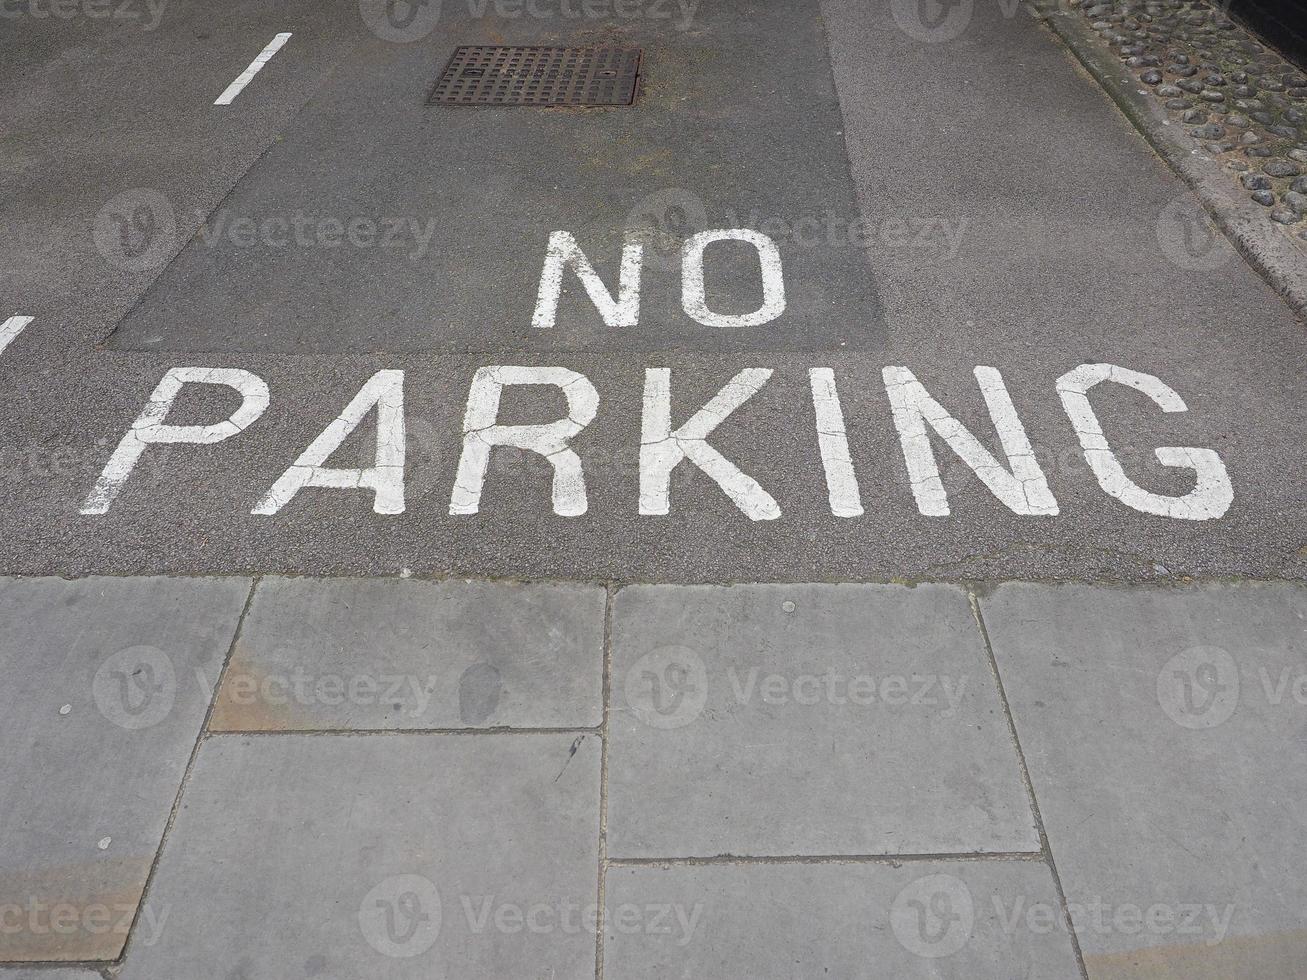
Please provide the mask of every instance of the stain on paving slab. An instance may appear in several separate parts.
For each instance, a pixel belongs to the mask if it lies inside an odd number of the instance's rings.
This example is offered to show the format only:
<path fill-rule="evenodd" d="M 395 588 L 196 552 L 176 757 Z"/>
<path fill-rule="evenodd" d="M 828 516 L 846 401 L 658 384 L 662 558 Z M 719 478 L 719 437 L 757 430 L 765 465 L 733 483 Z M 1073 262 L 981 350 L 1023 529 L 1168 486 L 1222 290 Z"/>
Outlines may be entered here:
<path fill-rule="evenodd" d="M 39 579 L 0 581 L 0 730 L 7 761 L 0 775 L 0 906 L 8 911 L 0 931 L 0 961 L 110 961 L 120 954 L 251 584 L 245 579 L 94 578 L 75 581 Z"/>
<path fill-rule="evenodd" d="M 595 946 L 592 914 L 597 894 L 600 743 L 595 735 L 403 735 L 358 737 L 327 735 L 213 736 L 202 748 L 151 889 L 151 901 L 172 910 L 160 943 L 129 947 L 122 980 L 229 980 L 232 976 L 292 977 L 484 978 L 593 975 Z"/>
<path fill-rule="evenodd" d="M 348 579 L 326 580 L 264 578 L 257 587 L 244 628 L 218 696 L 210 726 L 217 731 L 275 731 L 329 729 L 429 729 L 509 727 L 560 728 L 598 726 L 602 720 L 602 673 L 605 590 L 598 586 Z"/>
<path fill-rule="evenodd" d="M 1017 760 L 979 632 L 962 589 L 944 586 L 804 586 L 705 587 L 637 586 L 619 591 L 614 606 L 610 724 L 608 840 L 612 857 L 704 857 L 720 855 L 833 855 L 1037 851 L 1039 844 Z"/>
<path fill-rule="evenodd" d="M 1124 590 L 1098 587 L 1008 584 L 980 602 L 1052 849 L 1091 978 L 1300 976 L 1307 897 L 1301 844 L 1307 829 L 1300 802 L 1307 794 L 1302 755 L 1307 708 L 1307 589 L 1284 585 L 1222 585 L 1177 589 Z"/>
<path fill-rule="evenodd" d="M 1051 872 L 1043 862 L 987 860 L 899 864 L 739 865 L 615 868 L 607 873 L 606 894 L 610 911 L 604 949 L 605 973 L 627 978 L 712 977 L 721 980 L 779 980 L 796 977 L 884 978 L 997 977 L 1072 977 L 1079 974 L 1070 938 L 1064 926 Z M 659 931 L 632 928 L 637 916 L 619 917 L 622 910 L 667 908 L 667 927 Z M 1048 928 L 1029 929 L 1021 916 L 1034 909 Z"/>
<path fill-rule="evenodd" d="M 1087 955 L 1085 961 L 1091 980 L 1230 980 L 1234 978 L 1264 978 L 1296 975 L 1285 970 L 1301 970 L 1301 964 L 1307 963 L 1307 928 L 1278 933 L 1230 938 L 1215 946 L 1201 944 L 1177 944 L 1123 952 Z"/>

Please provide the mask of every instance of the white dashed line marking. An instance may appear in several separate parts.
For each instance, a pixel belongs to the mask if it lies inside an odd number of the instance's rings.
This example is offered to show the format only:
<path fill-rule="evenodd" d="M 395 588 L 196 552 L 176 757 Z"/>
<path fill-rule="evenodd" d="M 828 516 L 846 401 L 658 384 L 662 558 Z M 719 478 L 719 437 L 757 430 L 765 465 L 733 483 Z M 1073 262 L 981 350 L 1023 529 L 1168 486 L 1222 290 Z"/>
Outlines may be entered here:
<path fill-rule="evenodd" d="M 279 33 L 274 38 L 253 61 L 227 88 L 215 101 L 213 105 L 230 105 L 236 97 L 275 54 L 292 37 L 291 33 Z"/>
<path fill-rule="evenodd" d="M 0 325 L 0 354 L 4 351 L 11 342 L 35 319 L 30 316 L 12 316 Z"/>

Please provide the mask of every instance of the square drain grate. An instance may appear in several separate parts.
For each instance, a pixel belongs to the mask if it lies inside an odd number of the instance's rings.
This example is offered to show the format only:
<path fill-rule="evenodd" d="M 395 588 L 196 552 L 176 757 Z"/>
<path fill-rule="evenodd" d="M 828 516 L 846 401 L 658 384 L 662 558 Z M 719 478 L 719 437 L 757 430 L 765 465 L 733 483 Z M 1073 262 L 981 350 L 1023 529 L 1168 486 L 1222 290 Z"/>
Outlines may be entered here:
<path fill-rule="evenodd" d="M 641 49 L 608 47 L 464 46 L 458 47 L 439 79 L 427 103 L 437 105 L 508 106 L 626 106 L 634 103 L 641 60 Z"/>

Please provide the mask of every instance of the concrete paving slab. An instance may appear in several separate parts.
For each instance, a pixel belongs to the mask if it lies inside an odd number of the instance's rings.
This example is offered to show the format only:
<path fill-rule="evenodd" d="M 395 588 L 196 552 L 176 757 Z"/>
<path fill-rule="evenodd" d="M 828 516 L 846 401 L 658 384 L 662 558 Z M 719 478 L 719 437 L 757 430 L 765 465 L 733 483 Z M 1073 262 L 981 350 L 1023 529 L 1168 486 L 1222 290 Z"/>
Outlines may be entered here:
<path fill-rule="evenodd" d="M 7 911 L 0 934 L 0 961 L 110 961 L 120 953 L 251 585 L 244 579 L 83 579 L 0 581 L 0 739 L 6 747 L 6 762 L 0 774 L 0 907 Z"/>
<path fill-rule="evenodd" d="M 604 976 L 616 978 L 711 977 L 721 980 L 766 980 L 826 976 L 863 980 L 918 977 L 924 978 L 1075 977 L 1079 972 L 1050 871 L 1043 862 L 980 860 L 956 862 L 910 862 L 905 864 L 735 865 L 614 868 L 607 873 Z"/>
<path fill-rule="evenodd" d="M 608 787 L 608 846 L 612 857 L 674 857 L 732 855 L 835 855 L 1034 851 L 1039 845 L 1015 753 L 977 627 L 962 589 L 944 586 L 808 586 L 642 587 L 620 590 L 614 606 Z"/>
<path fill-rule="evenodd" d="M 209 723 L 213 730 L 241 731 L 527 727 L 545 728 L 594 727 L 602 723 L 605 590 L 597 586 L 342 579 L 266 579 L 260 580 Z"/>
<path fill-rule="evenodd" d="M 403 735 L 213 736 L 202 748 L 160 863 L 149 901 L 170 912 L 160 943 L 130 946 L 122 980 L 216 980 L 295 977 L 492 978 L 519 976 L 592 977 L 595 951 L 594 912 L 597 897 L 600 743 L 595 735 Z"/>
<path fill-rule="evenodd" d="M 1270 584 L 1128 591 L 1084 586 L 1044 587 L 1017 584 L 1000 587 L 981 605 L 1055 859 L 1075 920 L 1091 978 L 1298 977 L 1307 958 L 1307 897 L 1301 844 L 1307 833 L 1301 801 L 1307 797 L 1307 772 L 1301 764 L 1307 721 L 1307 592 L 1297 587 Z"/>

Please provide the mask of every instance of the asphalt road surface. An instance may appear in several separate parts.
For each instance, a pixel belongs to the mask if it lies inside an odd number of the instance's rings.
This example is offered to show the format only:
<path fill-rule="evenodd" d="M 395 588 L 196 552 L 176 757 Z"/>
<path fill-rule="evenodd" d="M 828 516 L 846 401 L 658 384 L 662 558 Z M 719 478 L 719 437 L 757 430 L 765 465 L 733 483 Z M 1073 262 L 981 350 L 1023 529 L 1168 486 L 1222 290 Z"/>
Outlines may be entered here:
<path fill-rule="evenodd" d="M 442 574 L 646 582 L 1301 578 L 1307 569 L 1304 325 L 1224 240 L 1195 225 L 1183 249 L 1163 232 L 1188 191 L 1024 6 L 980 5 L 960 36 L 935 44 L 904 19 L 904 7 L 836 0 L 687 5 L 594 5 L 591 17 L 453 0 L 386 21 L 383 5 L 332 0 L 169 2 L 162 15 L 142 0 L 96 14 L 9 17 L 0 23 L 0 321 L 10 324 L 0 359 L 1 573 Z M 635 104 L 586 110 L 429 105 L 433 85 L 457 45 L 624 45 L 644 51 Z M 225 105 L 214 103 L 280 34 L 291 35 Z"/>

